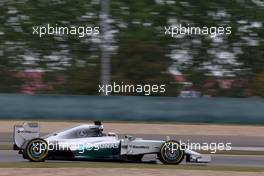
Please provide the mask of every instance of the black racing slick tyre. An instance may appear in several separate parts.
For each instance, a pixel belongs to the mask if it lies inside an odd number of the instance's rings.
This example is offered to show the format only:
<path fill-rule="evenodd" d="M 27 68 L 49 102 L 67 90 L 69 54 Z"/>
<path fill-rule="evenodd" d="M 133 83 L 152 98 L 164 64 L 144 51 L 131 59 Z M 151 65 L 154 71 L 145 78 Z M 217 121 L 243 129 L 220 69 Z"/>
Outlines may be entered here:
<path fill-rule="evenodd" d="M 159 159 L 162 163 L 167 164 L 179 164 L 183 161 L 185 153 L 184 149 L 181 147 L 179 142 L 172 140 L 170 140 L 163 143 L 160 148 L 160 152 L 158 154 Z"/>
<path fill-rule="evenodd" d="M 32 162 L 44 162 L 48 155 L 48 143 L 43 139 L 39 138 L 35 138 L 28 142 L 28 143 L 24 152 L 28 160 Z"/>

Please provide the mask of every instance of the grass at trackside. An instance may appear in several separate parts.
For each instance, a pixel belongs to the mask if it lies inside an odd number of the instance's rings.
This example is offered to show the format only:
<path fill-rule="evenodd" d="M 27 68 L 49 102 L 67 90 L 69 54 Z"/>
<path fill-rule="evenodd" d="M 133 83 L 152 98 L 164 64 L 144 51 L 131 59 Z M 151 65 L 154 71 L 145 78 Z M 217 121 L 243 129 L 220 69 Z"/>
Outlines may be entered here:
<path fill-rule="evenodd" d="M 45 162 L 41 163 L 19 162 L 11 162 L 9 163 L 0 163 L 0 168 L 129 168 L 150 169 L 173 169 L 194 170 L 199 170 L 220 171 L 228 171 L 249 172 L 264 172 L 264 167 L 255 167 L 233 166 L 219 166 L 197 165 L 171 165 L 155 164 L 133 163 L 129 163 L 97 162 Z"/>

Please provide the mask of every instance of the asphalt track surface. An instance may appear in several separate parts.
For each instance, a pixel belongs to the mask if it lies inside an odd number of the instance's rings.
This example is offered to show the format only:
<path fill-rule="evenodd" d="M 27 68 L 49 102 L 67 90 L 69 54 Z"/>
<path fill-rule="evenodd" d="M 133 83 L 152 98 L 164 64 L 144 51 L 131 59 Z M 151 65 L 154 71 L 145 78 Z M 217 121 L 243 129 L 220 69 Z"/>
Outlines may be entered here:
<path fill-rule="evenodd" d="M 247 147 L 264 147 L 264 142 L 263 138 L 259 137 L 243 137 L 243 138 L 236 136 L 198 136 L 200 135 L 193 136 L 183 135 L 177 136 L 173 135 L 169 135 L 171 139 L 194 142 L 224 142 L 224 143 L 228 142 L 232 142 L 232 146 Z M 212 162 L 204 165 L 219 165 L 238 166 L 259 167 L 264 167 L 264 156 L 262 155 L 259 156 L 255 155 L 222 155 L 212 154 Z M 17 153 L 17 151 L 4 150 L 0 151 L 0 162 L 29 162 L 23 159 L 22 156 Z M 10 143 L 13 141 L 13 137 L 11 133 L 0 133 L 0 143 Z M 141 137 L 145 139 L 161 139 L 166 140 L 166 135 L 148 135 L 142 134 L 140 135 L 134 135 L 137 137 Z M 143 161 L 147 162 L 156 161 L 156 155 L 148 155 L 143 158 Z M 125 136 L 121 133 L 119 136 L 121 138 Z M 47 161 L 50 162 L 55 162 L 53 161 Z"/>
<path fill-rule="evenodd" d="M 200 165 L 222 166 L 238 166 L 257 167 L 264 167 L 264 156 L 242 155 L 244 156 L 238 155 L 212 155 L 212 162 L 210 163 L 196 163 L 194 164 Z M 0 163 L 3 162 L 29 162 L 28 160 L 24 160 L 21 155 L 18 154 L 17 151 L 5 150 L 0 150 Z M 143 162 L 150 163 L 155 163 L 156 159 L 156 155 L 148 155 L 143 158 Z M 193 165 L 194 163 L 187 163 L 183 162 L 183 164 L 191 164 Z M 50 160 L 45 162 L 56 162 L 55 160 L 53 161 Z M 88 162 L 86 161 L 81 161 L 84 162 Z M 70 161 L 66 161 L 64 162 L 68 162 Z M 70 162 L 74 162 L 76 161 L 72 161 Z"/>

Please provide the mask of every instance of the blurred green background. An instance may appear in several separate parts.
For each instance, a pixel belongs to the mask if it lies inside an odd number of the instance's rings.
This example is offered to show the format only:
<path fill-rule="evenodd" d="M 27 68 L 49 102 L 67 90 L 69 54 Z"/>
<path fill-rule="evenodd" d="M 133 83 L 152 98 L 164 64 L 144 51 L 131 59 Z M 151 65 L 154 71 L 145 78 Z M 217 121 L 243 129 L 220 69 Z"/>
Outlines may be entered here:
<path fill-rule="evenodd" d="M 264 2 L 259 0 L 227 0 L 223 1 L 213 0 L 110 0 L 109 5 L 109 18 L 105 23 L 108 27 L 105 34 L 108 42 L 107 52 L 110 53 L 111 63 L 111 82 L 134 84 L 166 84 L 167 92 L 162 96 L 178 96 L 187 91 L 196 91 L 203 96 L 218 97 L 241 97 L 264 96 Z M 58 36 L 44 36 L 40 38 L 32 33 L 32 27 L 50 24 L 61 26 L 101 26 L 100 17 L 102 10 L 101 2 L 96 0 L 0 0 L 0 92 L 13 92 L 59 94 L 75 94 L 98 95 L 98 84 L 100 84 L 101 62 L 102 51 L 99 46 L 104 42 L 101 35 L 97 36 L 80 38 L 68 35 Z M 214 38 L 199 35 L 183 36 L 172 38 L 164 35 L 164 26 L 175 24 L 189 24 L 193 26 L 232 26 L 232 34 L 228 36 L 218 36 Z"/>

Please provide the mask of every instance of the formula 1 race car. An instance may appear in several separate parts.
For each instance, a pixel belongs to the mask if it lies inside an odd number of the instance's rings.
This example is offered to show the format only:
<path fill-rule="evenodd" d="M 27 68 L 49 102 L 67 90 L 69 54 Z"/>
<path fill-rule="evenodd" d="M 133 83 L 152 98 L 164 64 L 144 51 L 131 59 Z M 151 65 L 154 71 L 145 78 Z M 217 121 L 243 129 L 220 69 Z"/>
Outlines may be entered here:
<path fill-rule="evenodd" d="M 53 133 L 39 138 L 39 127 L 37 123 L 25 123 L 22 125 L 18 125 L 14 126 L 14 150 L 19 150 L 19 154 L 22 154 L 23 158 L 33 162 L 41 162 L 47 160 L 103 160 L 136 162 L 140 162 L 145 154 L 157 154 L 158 159 L 165 164 L 180 164 L 186 156 L 186 162 L 206 163 L 211 161 L 211 157 L 207 155 L 203 155 L 187 148 L 181 146 L 179 142 L 172 140 L 162 141 L 164 140 L 146 140 L 139 138 L 135 138 L 131 136 L 127 136 L 123 139 L 119 139 L 116 133 L 103 133 L 103 126 L 100 121 L 95 121 L 94 124 L 85 124 L 77 126 L 58 132 Z"/>

